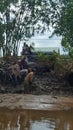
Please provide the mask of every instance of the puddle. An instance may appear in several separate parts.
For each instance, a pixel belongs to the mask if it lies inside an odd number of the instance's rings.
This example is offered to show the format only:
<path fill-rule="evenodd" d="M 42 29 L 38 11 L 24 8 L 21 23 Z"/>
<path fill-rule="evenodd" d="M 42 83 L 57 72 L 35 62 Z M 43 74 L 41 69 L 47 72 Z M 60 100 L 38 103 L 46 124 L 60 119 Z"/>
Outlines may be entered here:
<path fill-rule="evenodd" d="M 48 111 L 46 110 L 47 111 L 41 110 L 21 110 L 23 109 L 17 110 L 18 109 L 11 110 L 3 108 L 0 108 L 0 130 L 73 130 L 73 110 L 69 110 L 57 111 Z"/>

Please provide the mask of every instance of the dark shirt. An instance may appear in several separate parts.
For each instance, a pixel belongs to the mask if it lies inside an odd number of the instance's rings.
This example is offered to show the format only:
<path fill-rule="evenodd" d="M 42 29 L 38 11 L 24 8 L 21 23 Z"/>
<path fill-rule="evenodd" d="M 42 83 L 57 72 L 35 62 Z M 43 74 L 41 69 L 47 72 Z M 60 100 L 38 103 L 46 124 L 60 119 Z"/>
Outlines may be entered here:
<path fill-rule="evenodd" d="M 27 63 L 25 60 L 26 59 L 22 59 L 19 63 L 20 69 L 22 70 L 23 69 L 27 69 L 28 68 Z"/>

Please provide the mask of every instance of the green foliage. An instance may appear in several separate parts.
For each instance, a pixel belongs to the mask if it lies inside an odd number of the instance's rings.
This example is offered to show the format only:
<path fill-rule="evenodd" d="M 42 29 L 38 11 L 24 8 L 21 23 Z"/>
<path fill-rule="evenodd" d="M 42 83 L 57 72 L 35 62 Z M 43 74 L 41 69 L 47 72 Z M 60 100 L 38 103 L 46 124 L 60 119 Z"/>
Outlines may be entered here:
<path fill-rule="evenodd" d="M 36 0 L 22 0 L 19 6 L 18 1 L 20 0 L 0 0 L 0 14 L 1 12 L 0 19 L 0 30 L 1 28 L 0 37 L 0 47 L 1 45 L 5 48 L 4 49 L 6 48 L 6 54 L 10 48 L 11 51 L 15 53 L 19 53 L 18 52 L 20 41 L 29 39 L 30 37 L 34 35 L 36 29 L 37 32 L 45 33 L 43 32 L 47 29 L 45 28 L 49 28 L 50 22 L 54 30 L 54 31 L 52 35 L 57 34 L 58 36 L 62 36 L 62 45 L 70 51 L 71 51 L 71 47 L 73 47 L 73 0 Z M 15 8 L 16 9 L 11 8 L 11 4 L 13 4 Z M 48 59 L 47 56 L 42 56 L 40 56 L 45 58 L 43 59 Z M 4 38 L 5 40 L 4 34 L 6 34 L 6 44 Z M 11 20 L 11 15 L 13 15 L 13 17 Z M 53 55 L 53 56 L 55 60 L 55 55 Z M 10 10 L 9 11 L 9 12 L 6 11 Z M 41 25 L 42 22 L 42 27 Z M 8 47 L 8 50 L 7 49 Z"/>
<path fill-rule="evenodd" d="M 49 55 L 45 54 L 42 52 L 38 52 L 38 57 L 40 61 L 46 61 L 44 62 L 49 61 Z"/>
<path fill-rule="evenodd" d="M 55 51 L 54 50 L 50 56 L 49 54 L 49 61 L 52 62 L 56 62 L 56 60 L 61 56 Z"/>
<path fill-rule="evenodd" d="M 41 0 L 37 1 L 38 0 L 22 0 L 19 5 L 18 2 L 20 0 L 0 0 L 0 11 L 1 13 L 0 20 L 2 24 L 3 27 L 3 25 L 5 26 L 1 35 L 1 38 L 3 38 L 5 32 L 6 36 L 6 42 L 5 44 L 5 40 L 3 44 L 5 53 L 7 55 L 8 52 L 11 51 L 15 54 L 16 53 L 18 53 L 18 51 L 20 44 L 19 46 L 20 41 L 29 39 L 30 37 L 34 35 L 36 29 L 37 33 L 40 29 L 42 34 L 44 32 L 46 27 L 45 25 L 49 25 L 50 19 L 49 17 L 50 13 L 49 11 L 48 13 L 49 8 L 50 10 L 49 1 L 43 0 L 45 1 Z M 12 3 L 14 5 L 15 9 L 11 8 Z M 42 21 L 43 26 L 42 27 L 40 21 Z M 13 15 L 13 17 L 11 20 L 11 15 Z"/>
<path fill-rule="evenodd" d="M 70 51 L 71 47 L 73 47 L 73 0 L 61 0 L 57 1 L 59 0 L 56 1 L 50 0 L 51 2 L 51 6 L 52 10 L 51 8 L 52 12 L 51 10 L 52 13 L 51 18 L 52 26 L 54 27 L 54 31 L 52 35 L 57 34 L 58 36 L 62 36 L 62 40 L 61 44 Z"/>
<path fill-rule="evenodd" d="M 8 6 L 10 6 L 11 3 L 17 3 L 19 1 L 17 0 L 0 0 L 0 12 L 2 12 L 2 13 L 6 10 Z"/>
<path fill-rule="evenodd" d="M 69 52 L 69 56 L 73 59 L 73 48 L 71 48 Z"/>

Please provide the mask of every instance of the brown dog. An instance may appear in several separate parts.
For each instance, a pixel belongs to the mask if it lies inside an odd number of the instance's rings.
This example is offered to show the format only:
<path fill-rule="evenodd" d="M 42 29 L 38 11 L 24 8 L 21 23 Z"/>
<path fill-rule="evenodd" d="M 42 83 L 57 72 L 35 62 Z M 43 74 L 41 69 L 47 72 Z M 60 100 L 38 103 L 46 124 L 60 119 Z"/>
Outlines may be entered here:
<path fill-rule="evenodd" d="M 28 74 L 26 76 L 24 80 L 24 86 L 25 92 L 31 92 L 32 90 L 32 84 L 34 76 L 34 73 L 30 67 L 28 70 Z"/>

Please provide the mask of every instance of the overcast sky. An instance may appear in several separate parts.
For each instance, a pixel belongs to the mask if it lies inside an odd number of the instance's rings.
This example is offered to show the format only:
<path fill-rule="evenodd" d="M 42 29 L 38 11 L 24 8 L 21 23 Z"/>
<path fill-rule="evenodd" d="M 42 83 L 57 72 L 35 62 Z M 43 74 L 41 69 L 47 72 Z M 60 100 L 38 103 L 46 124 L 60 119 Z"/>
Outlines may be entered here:
<path fill-rule="evenodd" d="M 35 47 L 59 47 L 61 42 L 61 37 L 54 36 L 51 38 L 48 37 L 50 36 L 48 32 L 44 33 L 46 34 L 37 34 L 29 40 L 29 43 L 34 42 L 35 43 Z"/>
<path fill-rule="evenodd" d="M 35 44 L 34 47 L 58 47 L 60 50 L 60 54 L 68 54 L 68 52 L 64 52 L 63 49 L 63 47 L 61 45 L 61 37 L 57 37 L 55 34 L 52 38 L 49 38 L 49 37 L 51 33 L 52 32 L 47 32 L 47 31 L 43 34 L 38 34 L 36 33 L 34 37 L 30 38 L 28 42 L 25 42 L 29 45 L 33 42 Z M 22 46 L 20 46 L 20 50 L 19 54 L 21 52 L 22 48 Z M 22 44 L 24 42 L 23 40 Z"/>
<path fill-rule="evenodd" d="M 51 38 L 48 37 L 51 35 L 51 32 L 46 31 L 44 34 L 35 34 L 35 36 L 30 39 L 29 42 L 26 43 L 31 44 L 33 41 L 35 43 L 35 47 L 56 47 L 60 48 L 60 52 L 62 55 L 63 51 L 61 44 L 61 37 L 58 37 L 55 35 Z"/>

